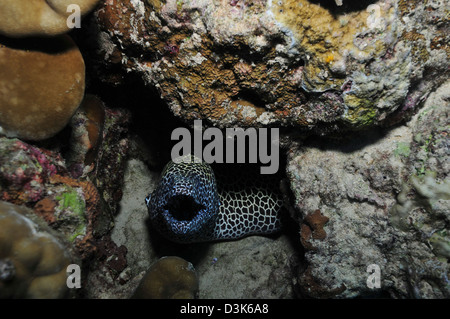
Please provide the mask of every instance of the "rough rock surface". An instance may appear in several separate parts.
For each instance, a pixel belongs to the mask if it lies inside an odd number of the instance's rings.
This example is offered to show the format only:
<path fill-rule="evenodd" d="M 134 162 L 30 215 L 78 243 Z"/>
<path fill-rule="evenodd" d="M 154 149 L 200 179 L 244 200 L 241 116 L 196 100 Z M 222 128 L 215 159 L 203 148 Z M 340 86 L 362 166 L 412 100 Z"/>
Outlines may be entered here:
<path fill-rule="evenodd" d="M 291 148 L 287 169 L 299 214 L 294 217 L 303 223 L 300 234 L 302 242 L 306 249 L 307 270 L 300 273 L 298 279 L 303 295 L 314 297 L 347 297 L 382 296 L 420 298 L 450 298 L 449 270 L 450 233 L 450 219 L 449 138 L 450 83 L 447 82 L 428 98 L 424 107 L 407 124 L 385 132 L 373 131 L 357 138 L 334 141 L 330 139 L 307 141 L 304 145 Z M 381 287 L 372 289 L 367 286 L 368 266 L 374 264 L 380 267 Z M 319 230 L 324 236 L 316 236 Z"/>
<path fill-rule="evenodd" d="M 358 128 L 386 122 L 396 122 L 417 106 L 447 76 L 450 51 L 448 44 L 448 3 L 444 1 L 407 1 L 403 0 L 348 2 L 293 0 L 250 0 L 191 1 L 169 0 L 165 1 L 151 0 L 103 1 L 95 13 L 95 21 L 99 26 L 94 38 L 99 53 L 97 67 L 102 71 L 104 80 L 117 84 L 123 79 L 124 71 L 138 74 L 146 84 L 157 89 L 175 114 L 186 120 L 202 118 L 219 127 L 231 126 L 293 125 L 323 132 L 345 127 Z"/>

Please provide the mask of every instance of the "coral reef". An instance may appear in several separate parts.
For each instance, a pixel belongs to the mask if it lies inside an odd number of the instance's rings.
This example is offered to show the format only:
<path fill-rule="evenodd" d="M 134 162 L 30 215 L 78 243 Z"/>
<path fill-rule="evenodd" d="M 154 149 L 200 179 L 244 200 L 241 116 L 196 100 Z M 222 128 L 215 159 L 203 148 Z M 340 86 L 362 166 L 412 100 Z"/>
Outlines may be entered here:
<path fill-rule="evenodd" d="M 72 29 L 67 22 L 72 10 L 80 9 L 80 14 L 84 15 L 96 5 L 97 0 L 78 1 L 4 1 L 0 6 L 0 65 L 2 72 L 0 79 L 0 148 L 0 199 L 34 208 L 33 213 L 43 219 L 51 229 L 60 235 L 76 257 L 85 274 L 90 271 L 90 267 L 104 267 L 116 277 L 127 266 L 126 257 L 127 249 L 123 246 L 116 246 L 110 239 L 109 234 L 113 226 L 112 217 L 116 212 L 122 193 L 123 166 L 128 150 L 127 137 L 130 114 L 123 110 L 106 108 L 100 99 L 92 95 L 85 96 L 85 67 L 83 58 L 75 42 L 68 35 L 59 35 Z M 8 281 L 15 269 L 9 260 L 1 261 L 2 275 Z M 26 277 L 23 284 L 28 285 Z M 18 293 L 11 297 L 22 296 Z"/>
<path fill-rule="evenodd" d="M 68 297 L 101 298 L 347 298 L 369 297 L 418 298 L 450 298 L 450 218 L 449 101 L 449 3 L 444 1 L 392 0 L 383 1 L 257 0 L 69 0 L 3 0 L 0 5 L 0 298 L 55 298 Z M 165 239 L 152 228 L 146 214 L 144 198 L 155 189 L 162 165 L 170 159 L 170 131 L 179 126 L 188 127 L 194 119 L 202 119 L 206 127 L 280 127 L 281 167 L 286 166 L 286 179 L 277 175 L 273 184 L 263 184 L 268 189 L 280 189 L 284 206 L 289 211 L 280 233 L 212 243 L 178 244 Z M 82 268 L 82 289 L 66 290 L 67 264 L 75 263 Z M 81 16 L 97 7 L 83 22 L 83 28 L 68 33 L 79 5 Z M 239 187 L 248 203 L 243 206 L 254 217 L 247 187 Z M 241 176 L 230 166 L 225 167 L 225 176 Z M 373 276 L 379 276 L 380 286 L 368 283 Z M 262 185 L 266 180 L 259 176 L 252 181 Z"/>
<path fill-rule="evenodd" d="M 50 151 L 24 142 L 14 138 L 0 137 L 0 199 L 14 203 L 33 207 L 36 214 L 44 219 L 51 227 L 59 232 L 67 239 L 82 261 L 87 260 L 95 256 L 108 258 L 110 252 L 114 253 L 116 247 L 109 242 L 109 233 L 113 226 L 112 217 L 116 212 L 121 197 L 124 161 L 127 155 L 128 147 L 126 137 L 127 127 L 129 120 L 125 112 L 118 110 L 102 109 L 105 123 L 97 122 L 91 111 L 85 111 L 85 105 L 81 110 L 86 121 L 72 121 L 73 126 L 71 143 L 67 152 Z M 90 142 L 83 144 L 84 138 L 93 137 L 97 133 L 96 146 Z M 98 106 L 102 103 L 91 96 L 85 100 Z M 71 159 L 68 163 L 61 154 Z M 110 174 L 111 169 L 115 170 L 116 174 Z M 87 132 L 78 136 L 76 132 Z M 88 148 L 79 147 L 87 144 Z"/>
<path fill-rule="evenodd" d="M 149 269 L 134 293 L 132 298 L 143 299 L 191 299 L 196 297 L 198 293 L 198 277 L 192 264 L 182 258 L 174 256 L 168 256 L 160 259 Z"/>
<path fill-rule="evenodd" d="M 100 205 L 100 197 L 96 188 L 91 182 L 78 180 L 56 174 L 50 178 L 50 183 L 53 185 L 52 194 L 36 204 L 35 208 L 37 215 L 48 215 L 54 221 L 49 224 L 54 228 L 63 233 L 72 244 L 82 259 L 86 259 L 91 256 L 97 249 L 94 238 L 94 229 L 98 228 L 98 224 L 104 215 Z M 52 203 L 45 208 L 43 201 Z M 53 212 L 49 212 L 48 208 L 53 208 Z M 46 210 L 44 214 L 39 211 Z"/>
<path fill-rule="evenodd" d="M 67 155 L 68 166 L 73 168 L 71 171 L 74 176 L 84 175 L 93 170 L 95 166 L 95 160 L 97 157 L 103 136 L 103 129 L 105 121 L 105 107 L 102 101 L 97 97 L 93 95 L 87 94 L 84 98 L 82 103 L 75 113 L 71 120 L 70 125 L 72 129 L 71 144 L 70 154 Z M 83 172 L 76 168 L 80 168 L 83 167 Z"/>
<path fill-rule="evenodd" d="M 50 177 L 58 173 L 63 174 L 66 172 L 64 161 L 60 154 L 39 148 L 14 138 L 10 139 L 5 137 L 0 137 L 0 161 L 2 164 L 0 168 L 0 199 L 18 204 L 34 203 L 40 200 L 45 196 L 47 191 L 45 186 L 49 181 Z"/>
<path fill-rule="evenodd" d="M 2 164 L 0 171 L 0 199 L 17 204 L 24 204 L 34 208 L 36 214 L 40 216 L 52 227 L 60 231 L 69 241 L 74 243 L 81 255 L 90 255 L 95 248 L 92 244 L 86 245 L 92 241 L 94 229 L 100 234 L 104 233 L 104 218 L 110 216 L 102 212 L 99 193 L 91 181 L 83 180 L 77 180 L 69 177 L 64 160 L 60 154 L 36 147 L 16 139 L 1 137 L 0 142 L 0 157 Z M 110 218 L 105 218 L 109 221 L 105 224 L 110 224 Z"/>
<path fill-rule="evenodd" d="M 88 181 L 76 180 L 68 176 L 68 172 L 66 168 L 64 159 L 57 153 L 44 150 L 16 139 L 9 139 L 4 137 L 0 139 L 1 160 L 3 164 L 0 169 L 0 199 L 19 204 L 25 204 L 34 208 L 36 214 L 40 216 L 53 228 L 61 232 L 69 241 L 74 243 L 81 255 L 91 255 L 92 245 L 86 246 L 85 242 L 90 242 L 94 228 L 99 229 L 104 226 L 97 226 L 103 215 L 100 205 L 100 198 L 97 190 L 93 184 Z"/>
<path fill-rule="evenodd" d="M 67 275 L 66 269 L 70 262 L 70 256 L 66 252 L 65 244 L 59 239 L 55 237 L 45 224 L 37 224 L 26 216 L 34 215 L 28 208 L 0 201 L 0 298 L 61 298 L 69 295 L 66 283 Z"/>
<path fill-rule="evenodd" d="M 175 114 L 186 120 L 202 118 L 219 127 L 281 125 L 312 129 L 323 133 L 342 128 L 359 128 L 384 123 L 392 124 L 408 116 L 426 96 L 447 77 L 449 52 L 445 25 L 448 21 L 448 3 L 393 0 L 387 1 L 341 2 L 337 5 L 305 0 L 261 1 L 176 1 L 111 0 L 103 2 L 95 13 L 93 35 L 95 50 L 101 54 L 94 58 L 96 72 L 101 71 L 103 80 L 118 85 L 125 77 L 124 72 L 138 74 L 146 84 L 156 88 Z"/>
<path fill-rule="evenodd" d="M 119 203 L 122 197 L 123 179 L 123 174 L 129 150 L 129 130 L 131 123 L 131 113 L 125 109 L 107 107 L 105 110 L 105 117 L 101 135 L 101 145 L 96 156 L 92 162 L 95 164 L 95 168 L 87 174 L 94 183 L 106 205 L 104 208 L 112 216 L 116 214 L 118 209 Z M 87 151 L 82 168 L 92 160 L 92 152 Z"/>
<path fill-rule="evenodd" d="M 0 37 L 0 68 L 2 72 L 0 78 L 0 133 L 10 137 L 17 137 L 27 140 L 42 140 L 53 136 L 65 127 L 83 99 L 85 84 L 85 68 L 83 58 L 77 46 L 69 36 L 64 35 L 59 37 L 47 38 L 9 39 L 4 37 Z"/>
<path fill-rule="evenodd" d="M 447 209 L 447 204 L 450 199 L 450 180 L 446 179 L 441 183 L 436 182 L 436 173 L 428 171 L 424 176 L 419 176 L 411 175 L 409 183 L 404 184 L 402 190 L 397 197 L 397 203 L 390 209 L 390 220 L 391 224 L 400 229 L 407 231 L 411 226 L 424 233 L 440 233 L 438 224 L 444 224 L 439 227 L 444 227 L 446 222 L 450 219 L 450 213 Z M 424 225 L 430 229 L 423 229 Z M 445 233 L 445 229 L 441 230 Z"/>
<path fill-rule="evenodd" d="M 107 107 L 96 97 L 87 95 L 84 102 L 71 121 L 72 130 L 71 141 L 72 146 L 67 155 L 69 170 L 72 176 L 71 178 L 57 176 L 56 184 L 77 190 L 77 194 L 82 194 L 86 204 L 85 221 L 86 231 L 84 236 L 75 239 L 73 243 L 82 256 L 83 260 L 89 261 L 86 265 L 86 286 L 91 288 L 83 290 L 84 296 L 98 298 L 99 294 L 95 295 L 92 291 L 105 289 L 111 293 L 111 285 L 118 284 L 121 288 L 129 279 L 126 269 L 128 264 L 127 259 L 128 249 L 123 245 L 116 245 L 111 239 L 111 232 L 114 226 L 114 218 L 119 212 L 119 206 L 123 191 L 123 176 L 129 148 L 129 127 L 131 119 L 129 111 L 117 108 L 113 109 Z M 117 295 L 109 297 L 125 297 L 121 291 L 116 291 Z"/>
<path fill-rule="evenodd" d="M 84 15 L 95 7 L 99 0 L 39 0 L 35 1 L 21 0 L 3 0 L 0 4 L 0 33 L 10 37 L 41 36 L 55 35 L 65 33 L 70 30 L 70 25 L 67 21 L 71 15 L 79 9 L 79 14 Z M 73 7 L 74 4 L 79 7 Z"/>
<path fill-rule="evenodd" d="M 364 137 L 347 137 L 337 141 L 326 138 L 306 141 L 304 145 L 291 146 L 287 170 L 295 200 L 296 212 L 292 216 L 305 224 L 310 224 L 311 216 L 308 212 L 320 210 L 329 220 L 322 224 L 327 236 L 320 236 L 320 240 L 314 240 L 314 232 L 302 226 L 301 241 L 306 249 L 305 257 L 308 264 L 307 269 L 299 272 L 298 287 L 301 295 L 318 298 L 325 297 L 340 297 L 388 296 L 398 298 L 448 298 L 450 294 L 448 278 L 450 267 L 448 256 L 450 199 L 449 194 L 449 162 L 448 143 L 450 82 L 448 82 L 428 97 L 424 107 L 404 126 L 399 126 L 389 131 L 368 131 Z M 367 267 L 373 264 L 380 266 L 381 288 L 371 288 L 366 285 L 368 276 Z"/>

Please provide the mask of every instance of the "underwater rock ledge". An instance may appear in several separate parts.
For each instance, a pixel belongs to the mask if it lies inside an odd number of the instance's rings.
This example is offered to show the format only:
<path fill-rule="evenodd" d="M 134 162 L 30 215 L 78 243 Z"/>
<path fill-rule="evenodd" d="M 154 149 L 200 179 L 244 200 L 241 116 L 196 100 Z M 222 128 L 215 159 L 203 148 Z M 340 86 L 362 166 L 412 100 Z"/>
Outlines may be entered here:
<path fill-rule="evenodd" d="M 449 114 L 450 104 L 450 82 L 447 82 L 428 98 L 423 109 L 406 125 L 397 127 L 387 132 L 377 132 L 349 141 L 317 140 L 298 147 L 293 146 L 289 153 L 287 171 L 295 198 L 297 212 L 293 217 L 303 224 L 299 235 L 306 252 L 307 270 L 299 273 L 298 280 L 302 295 L 315 298 L 330 297 L 347 298 L 371 296 L 380 296 L 396 298 L 450 298 L 448 277 L 450 270 L 450 194 L 448 130 L 450 126 Z M 369 274 L 367 270 L 370 265 L 379 265 L 381 289 L 370 289 L 366 283 Z M 322 233 L 317 237 L 317 229 Z"/>
<path fill-rule="evenodd" d="M 410 114 L 448 75 L 450 51 L 448 44 L 448 3 L 394 0 L 384 1 L 369 1 L 359 4 L 350 1 L 337 5 L 321 5 L 321 1 L 296 0 L 180 1 L 109 0 L 102 3 L 94 14 L 91 35 L 98 54 L 95 59 L 95 68 L 106 82 L 117 84 L 121 82 L 125 73 L 137 73 L 147 85 L 157 89 L 174 114 L 186 120 L 203 119 L 218 127 L 237 126 L 294 126 L 324 132 L 338 129 L 367 127 L 384 123 L 393 124 Z"/>

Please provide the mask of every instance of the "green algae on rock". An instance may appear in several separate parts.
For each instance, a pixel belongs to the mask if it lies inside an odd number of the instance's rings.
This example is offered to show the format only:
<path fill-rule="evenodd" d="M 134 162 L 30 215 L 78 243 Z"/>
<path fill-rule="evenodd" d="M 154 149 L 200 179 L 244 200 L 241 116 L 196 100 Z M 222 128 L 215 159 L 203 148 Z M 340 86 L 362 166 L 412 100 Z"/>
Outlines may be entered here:
<path fill-rule="evenodd" d="M 72 242 L 75 239 L 79 236 L 82 238 L 86 235 L 86 225 L 87 223 L 85 213 L 86 209 L 86 205 L 83 194 L 78 194 L 77 190 L 69 186 L 66 186 L 66 191 L 62 192 L 62 193 L 55 196 L 55 200 L 58 200 L 58 204 L 55 208 L 54 217 L 55 215 L 55 222 L 62 224 L 72 229 L 64 232 L 70 234 L 68 240 Z"/>

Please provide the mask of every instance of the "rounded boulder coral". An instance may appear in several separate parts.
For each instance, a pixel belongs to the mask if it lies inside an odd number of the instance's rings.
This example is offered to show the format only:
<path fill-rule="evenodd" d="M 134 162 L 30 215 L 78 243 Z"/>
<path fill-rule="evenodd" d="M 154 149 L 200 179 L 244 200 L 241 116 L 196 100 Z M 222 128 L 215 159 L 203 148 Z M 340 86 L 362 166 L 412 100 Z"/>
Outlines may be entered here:
<path fill-rule="evenodd" d="M 73 4 L 78 6 L 80 15 L 85 14 L 95 7 L 99 0 L 35 0 L 31 1 L 27 0 L 2 0 L 0 3 L 0 33 L 12 37 L 16 37 L 42 35 L 55 35 L 67 32 L 70 28 L 67 22 L 67 20 L 74 10 L 69 6 Z"/>
<path fill-rule="evenodd" d="M 65 297 L 68 289 L 66 284 L 67 276 L 66 269 L 69 264 L 69 259 L 65 252 L 63 244 L 46 230 L 44 226 L 39 226 L 26 216 L 28 213 L 26 208 L 5 202 L 0 202 L 0 298 L 60 298 Z"/>
<path fill-rule="evenodd" d="M 85 67 L 83 58 L 78 48 L 68 35 L 49 39 L 45 38 L 35 38 L 14 40 L 0 37 L 0 132 L 10 137 L 16 137 L 28 140 L 40 140 L 48 138 L 54 135 L 64 128 L 83 99 L 85 86 Z"/>
<path fill-rule="evenodd" d="M 153 264 L 141 281 L 138 287 L 134 293 L 133 298 L 140 299 L 190 299 L 195 298 L 198 292 L 198 278 L 192 264 L 182 258 L 174 256 L 169 256 L 167 257 L 163 257 Z"/>

